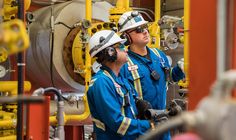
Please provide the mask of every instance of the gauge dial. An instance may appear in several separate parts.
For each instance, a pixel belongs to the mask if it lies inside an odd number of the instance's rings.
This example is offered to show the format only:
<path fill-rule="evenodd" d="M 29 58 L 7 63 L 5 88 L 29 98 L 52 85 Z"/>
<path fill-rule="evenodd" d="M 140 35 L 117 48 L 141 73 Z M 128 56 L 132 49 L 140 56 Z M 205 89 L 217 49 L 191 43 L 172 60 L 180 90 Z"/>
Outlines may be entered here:
<path fill-rule="evenodd" d="M 6 74 L 7 73 L 5 67 L 4 68 L 1 64 L 0 66 L 0 78 L 3 78 Z"/>

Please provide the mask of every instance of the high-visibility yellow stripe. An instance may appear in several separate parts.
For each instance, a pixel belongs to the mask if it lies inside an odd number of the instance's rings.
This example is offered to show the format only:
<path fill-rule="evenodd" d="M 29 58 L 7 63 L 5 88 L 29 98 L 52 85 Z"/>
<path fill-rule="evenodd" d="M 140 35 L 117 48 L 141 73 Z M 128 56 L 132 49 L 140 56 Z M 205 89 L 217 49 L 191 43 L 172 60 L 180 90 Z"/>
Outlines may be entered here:
<path fill-rule="evenodd" d="M 134 87 L 136 90 L 138 94 L 139 98 L 143 99 L 141 98 L 143 98 L 142 94 L 142 90 L 140 78 L 139 74 L 137 70 L 137 69 L 133 70 L 132 69 L 131 73 L 134 80 Z M 128 66 L 133 66 L 134 64 L 130 58 L 128 58 Z"/>
<path fill-rule="evenodd" d="M 121 112 L 123 116 L 125 116 L 124 105 L 124 94 L 121 89 L 120 87 L 116 87 L 116 90 L 119 95 L 123 98 L 123 104 L 122 102 Z M 113 82 L 113 83 L 118 85 L 113 78 L 109 73 L 109 71 L 108 73 L 105 69 L 104 72 L 104 74 L 110 78 Z"/>
<path fill-rule="evenodd" d="M 117 132 L 118 134 L 125 135 L 126 131 L 127 131 L 129 126 L 130 126 L 131 120 L 130 118 L 124 117 L 122 122 Z"/>
<path fill-rule="evenodd" d="M 122 91 L 120 87 L 116 87 L 116 90 L 118 94 L 122 97 L 124 97 L 124 93 Z M 108 72 L 104 70 L 104 74 L 110 78 L 113 82 L 113 83 L 118 85 L 113 78 Z"/>
<path fill-rule="evenodd" d="M 92 121 L 95 123 L 96 127 L 97 127 L 103 130 L 104 132 L 105 130 L 105 124 L 100 121 L 100 120 L 93 118 L 92 117 Z"/>
<path fill-rule="evenodd" d="M 154 48 L 149 48 L 159 57 L 161 57 L 160 53 L 158 52 L 159 51 Z"/>

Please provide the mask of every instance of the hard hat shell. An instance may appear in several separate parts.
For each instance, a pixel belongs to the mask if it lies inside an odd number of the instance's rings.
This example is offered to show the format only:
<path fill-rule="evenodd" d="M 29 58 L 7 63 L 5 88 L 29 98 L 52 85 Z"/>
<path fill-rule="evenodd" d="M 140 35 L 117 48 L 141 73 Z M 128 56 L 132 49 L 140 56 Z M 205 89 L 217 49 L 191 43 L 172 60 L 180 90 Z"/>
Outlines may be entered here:
<path fill-rule="evenodd" d="M 97 32 L 91 37 L 89 42 L 90 46 L 90 53 L 91 57 L 93 57 L 98 53 L 107 47 L 111 46 L 117 43 L 123 43 L 127 40 L 125 39 L 121 39 L 114 31 L 108 30 L 104 30 Z M 104 40 L 109 39 L 109 40 L 104 44 L 101 42 L 101 38 L 104 38 Z M 109 36 L 110 35 L 113 35 L 111 36 L 110 37 L 110 39 Z"/>
<path fill-rule="evenodd" d="M 129 11 L 124 13 L 123 14 L 123 15 L 119 18 L 118 25 L 122 25 L 124 26 L 120 27 L 119 32 L 123 32 L 133 28 L 137 27 L 141 25 L 146 24 L 149 22 L 145 20 L 144 19 L 140 13 L 137 12 L 139 11 Z M 136 14 L 132 14 L 136 12 L 137 13 L 136 16 L 132 16 Z"/>

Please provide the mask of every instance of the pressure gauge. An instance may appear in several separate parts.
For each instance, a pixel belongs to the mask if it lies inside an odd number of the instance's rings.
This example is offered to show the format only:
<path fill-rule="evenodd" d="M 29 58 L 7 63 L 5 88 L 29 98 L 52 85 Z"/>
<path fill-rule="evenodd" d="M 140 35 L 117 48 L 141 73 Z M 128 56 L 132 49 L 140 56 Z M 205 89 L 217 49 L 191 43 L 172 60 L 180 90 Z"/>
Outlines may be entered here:
<path fill-rule="evenodd" d="M 5 66 L 4 68 L 1 64 L 0 67 L 0 78 L 2 78 L 6 75 L 7 71 L 6 72 Z"/>

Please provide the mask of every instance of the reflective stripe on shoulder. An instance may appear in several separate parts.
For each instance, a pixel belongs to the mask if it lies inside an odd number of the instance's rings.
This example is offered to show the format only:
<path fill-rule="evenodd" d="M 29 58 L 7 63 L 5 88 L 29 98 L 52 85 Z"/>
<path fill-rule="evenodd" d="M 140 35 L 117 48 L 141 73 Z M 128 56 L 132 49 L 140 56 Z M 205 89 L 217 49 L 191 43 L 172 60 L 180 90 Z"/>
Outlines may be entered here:
<path fill-rule="evenodd" d="M 93 86 L 93 85 L 97 78 L 93 79 L 89 82 L 89 87 Z"/>
<path fill-rule="evenodd" d="M 96 127 L 97 127 L 103 130 L 104 132 L 105 130 L 105 124 L 100 121 L 100 120 L 93 118 L 92 117 L 92 121 L 95 123 Z"/>
<path fill-rule="evenodd" d="M 122 105 L 121 110 L 122 115 L 125 116 L 124 105 L 125 103 L 124 98 L 124 94 L 121 89 L 121 86 L 117 83 L 115 81 L 111 75 L 109 73 L 109 71 L 108 73 L 105 69 L 103 73 L 111 79 L 114 84 L 116 88 L 117 93 L 122 97 L 123 101 Z"/>
<path fill-rule="evenodd" d="M 122 122 L 117 132 L 118 134 L 125 135 L 126 131 L 127 131 L 129 126 L 130 126 L 131 120 L 130 118 L 124 117 Z"/>
<path fill-rule="evenodd" d="M 114 84 L 116 88 L 117 93 L 122 97 L 124 97 L 124 94 L 121 89 L 121 86 L 116 82 L 115 81 L 112 77 L 108 72 L 104 70 L 104 74 L 110 78 Z"/>
<path fill-rule="evenodd" d="M 134 87 L 136 90 L 138 94 L 141 99 L 143 98 L 142 91 L 141 83 L 139 74 L 137 69 L 133 69 L 135 70 L 130 71 L 134 80 Z M 130 58 L 128 56 L 128 66 L 130 67 L 134 65 L 134 64 Z"/>
<path fill-rule="evenodd" d="M 159 52 L 159 51 L 154 48 L 149 48 L 159 57 L 161 57 L 160 53 Z"/>

